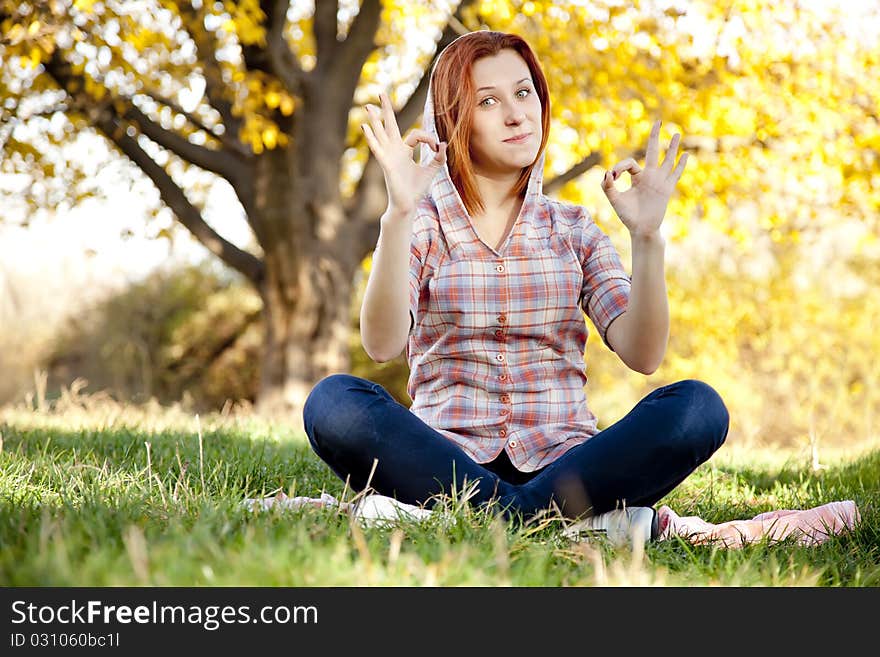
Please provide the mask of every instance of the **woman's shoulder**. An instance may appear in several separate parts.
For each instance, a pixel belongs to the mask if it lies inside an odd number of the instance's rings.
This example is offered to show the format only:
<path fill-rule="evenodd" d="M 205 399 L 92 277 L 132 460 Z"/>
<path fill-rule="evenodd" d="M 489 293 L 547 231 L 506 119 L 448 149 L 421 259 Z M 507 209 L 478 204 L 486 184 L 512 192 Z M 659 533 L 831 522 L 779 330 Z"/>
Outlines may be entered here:
<path fill-rule="evenodd" d="M 585 225 L 592 223 L 592 216 L 586 208 L 581 205 L 552 198 L 542 195 L 541 200 L 545 212 L 549 215 L 549 219 L 554 231 L 565 234 L 569 233 L 575 236 L 581 234 Z"/>

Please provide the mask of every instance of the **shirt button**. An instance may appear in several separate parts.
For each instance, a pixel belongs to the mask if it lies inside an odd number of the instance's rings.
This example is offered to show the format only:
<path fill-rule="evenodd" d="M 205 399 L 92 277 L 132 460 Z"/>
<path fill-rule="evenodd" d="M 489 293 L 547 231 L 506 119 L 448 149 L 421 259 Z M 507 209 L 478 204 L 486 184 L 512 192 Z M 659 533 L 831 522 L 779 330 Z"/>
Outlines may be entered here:
<path fill-rule="evenodd" d="M 508 377 L 507 376 L 506 374 L 502 374 L 499 376 L 499 380 L 504 381 L 506 381 Z"/>
<path fill-rule="evenodd" d="M 516 440 L 511 440 L 509 444 L 509 445 L 514 448 L 518 445 L 517 444 Z"/>
<path fill-rule="evenodd" d="M 499 264 L 495 268 L 497 272 L 502 273 L 506 270 L 505 269 L 504 265 Z"/>
<path fill-rule="evenodd" d="M 498 324 L 504 324 L 506 321 L 506 315 L 504 314 L 502 314 L 497 317 Z"/>
<path fill-rule="evenodd" d="M 499 433 L 501 437 L 506 437 L 507 433 L 506 429 L 502 429 L 504 428 L 500 429 Z"/>
<path fill-rule="evenodd" d="M 510 402 L 510 398 L 509 395 L 505 394 L 503 395 L 501 395 L 500 400 L 504 403 L 508 403 Z"/>
<path fill-rule="evenodd" d="M 500 362 L 504 362 L 505 358 L 504 354 L 497 354 L 496 356 L 496 360 Z"/>
<path fill-rule="evenodd" d="M 506 408 L 502 408 L 500 412 L 501 415 L 508 415 L 510 411 L 510 410 Z"/>
<path fill-rule="evenodd" d="M 503 330 L 499 329 L 497 330 L 495 330 L 494 335 L 499 339 L 503 337 Z"/>

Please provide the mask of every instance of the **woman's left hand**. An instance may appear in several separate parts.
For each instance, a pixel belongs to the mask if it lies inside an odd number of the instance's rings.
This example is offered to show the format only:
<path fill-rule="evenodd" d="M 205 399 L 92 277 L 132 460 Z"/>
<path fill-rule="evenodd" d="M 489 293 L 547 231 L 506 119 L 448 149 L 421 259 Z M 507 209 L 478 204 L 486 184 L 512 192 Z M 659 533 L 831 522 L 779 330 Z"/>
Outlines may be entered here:
<path fill-rule="evenodd" d="M 671 140 L 664 162 L 658 166 L 659 136 L 661 121 L 657 120 L 652 127 L 647 147 L 644 170 L 632 157 L 621 161 L 605 174 L 602 183 L 602 188 L 618 216 L 632 235 L 649 235 L 657 233 L 664 217 L 669 199 L 684 169 L 688 156 L 687 152 L 683 154 L 673 170 L 673 165 L 678 152 L 680 133 L 675 133 Z M 624 192 L 618 192 L 613 182 L 625 171 L 631 174 L 632 187 Z"/>

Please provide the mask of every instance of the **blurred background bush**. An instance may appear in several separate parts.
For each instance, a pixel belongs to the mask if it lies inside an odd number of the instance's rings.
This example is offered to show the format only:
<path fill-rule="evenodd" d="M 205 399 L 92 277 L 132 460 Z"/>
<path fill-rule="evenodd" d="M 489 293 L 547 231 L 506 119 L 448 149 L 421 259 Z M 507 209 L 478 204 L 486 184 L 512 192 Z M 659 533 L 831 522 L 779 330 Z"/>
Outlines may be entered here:
<path fill-rule="evenodd" d="M 658 371 L 648 377 L 629 371 L 601 342 L 592 326 L 586 352 L 589 402 L 604 428 L 618 419 L 653 388 L 685 378 L 700 378 L 717 389 L 731 411 L 730 440 L 788 445 L 813 443 L 838 444 L 874 436 L 880 405 L 880 372 L 875 359 L 880 350 L 880 305 L 870 291 L 880 286 L 880 273 L 874 257 L 851 257 L 844 269 L 861 284 L 845 285 L 843 273 L 832 276 L 806 262 L 780 264 L 781 269 L 805 270 L 804 277 L 774 274 L 759 278 L 740 272 L 723 272 L 714 262 L 686 267 L 685 250 L 670 266 L 668 277 L 672 328 L 666 359 Z M 251 288 L 217 267 L 188 266 L 154 272 L 147 278 L 83 306 L 64 322 L 56 322 L 56 335 L 28 341 L 7 322 L 0 334 L 3 370 L 17 375 L 4 381 L 2 403 L 19 401 L 34 388 L 34 372 L 46 372 L 49 399 L 79 377 L 87 382 L 84 392 L 107 391 L 118 399 L 139 402 L 154 398 L 164 403 L 182 400 L 194 411 L 218 410 L 235 401 L 253 402 L 259 381 L 260 299 Z M 357 321 L 366 278 L 362 274 L 351 310 L 351 373 L 381 383 L 405 406 L 411 403 L 406 391 L 408 369 L 403 355 L 384 364 L 373 363 L 361 348 Z"/>

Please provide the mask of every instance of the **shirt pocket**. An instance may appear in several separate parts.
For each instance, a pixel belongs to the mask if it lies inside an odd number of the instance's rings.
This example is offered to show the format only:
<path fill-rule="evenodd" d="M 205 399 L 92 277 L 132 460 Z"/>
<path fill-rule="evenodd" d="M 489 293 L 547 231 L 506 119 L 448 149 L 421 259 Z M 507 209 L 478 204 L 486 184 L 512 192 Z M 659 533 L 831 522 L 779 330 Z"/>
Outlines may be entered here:
<path fill-rule="evenodd" d="M 458 337 L 469 338 L 479 338 L 484 336 L 488 328 L 496 323 L 496 317 L 506 301 L 506 282 L 496 269 L 496 263 L 490 260 L 464 259 L 446 261 L 440 265 L 429 283 L 431 302 L 432 323 L 441 326 L 448 331 L 453 331 Z"/>

